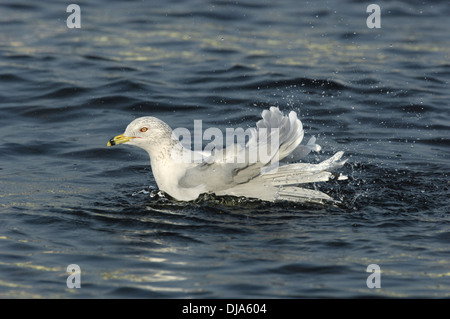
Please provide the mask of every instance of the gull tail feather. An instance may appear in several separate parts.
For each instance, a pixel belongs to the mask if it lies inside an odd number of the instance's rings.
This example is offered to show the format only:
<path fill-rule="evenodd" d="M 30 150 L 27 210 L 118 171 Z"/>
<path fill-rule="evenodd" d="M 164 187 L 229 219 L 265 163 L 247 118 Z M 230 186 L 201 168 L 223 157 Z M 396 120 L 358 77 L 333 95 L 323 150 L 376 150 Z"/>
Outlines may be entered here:
<path fill-rule="evenodd" d="M 326 194 L 322 192 L 315 190 L 298 187 L 293 187 L 287 186 L 289 187 L 282 187 L 278 193 L 277 200 L 283 200 L 295 202 L 312 202 L 321 203 L 324 201 L 337 202 L 333 198 Z"/>
<path fill-rule="evenodd" d="M 302 188 L 294 185 L 319 182 L 326 182 L 334 179 L 339 180 L 344 180 L 348 177 L 340 174 L 334 173 L 331 171 L 344 165 L 347 160 L 339 161 L 343 155 L 343 152 L 338 152 L 328 159 L 318 164 L 311 164 L 301 163 L 286 165 L 279 167 L 277 171 L 263 175 L 262 176 L 264 179 L 269 180 L 272 185 L 280 187 L 277 196 L 277 200 L 320 202 L 324 201 L 331 201 L 336 202 L 333 198 L 322 192 L 315 190 Z"/>
<path fill-rule="evenodd" d="M 302 188 L 297 185 L 318 182 L 324 182 L 332 180 L 344 180 L 348 177 L 331 171 L 340 167 L 345 164 L 346 160 L 340 162 L 343 152 L 339 152 L 326 160 L 317 164 L 312 164 L 300 163 L 281 166 L 276 170 L 259 176 L 245 184 L 240 184 L 230 189 L 226 190 L 227 194 L 239 196 L 253 197 L 268 201 L 273 201 L 311 202 L 320 203 L 325 201 L 338 202 L 331 197 L 321 191 Z"/>

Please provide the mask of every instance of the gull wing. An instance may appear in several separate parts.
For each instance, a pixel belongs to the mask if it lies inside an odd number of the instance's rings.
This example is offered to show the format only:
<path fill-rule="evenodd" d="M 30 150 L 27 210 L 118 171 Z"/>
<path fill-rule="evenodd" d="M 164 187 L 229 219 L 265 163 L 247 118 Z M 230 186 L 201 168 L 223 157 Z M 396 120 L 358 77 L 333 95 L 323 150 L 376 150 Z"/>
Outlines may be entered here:
<path fill-rule="evenodd" d="M 262 119 L 256 123 L 256 128 L 247 129 L 248 141 L 245 145 L 236 143 L 224 149 L 216 147 L 204 161 L 193 167 L 188 168 L 185 174 L 179 181 L 179 186 L 189 188 L 202 184 L 211 192 L 225 189 L 248 182 L 262 173 L 264 169 L 268 170 L 277 165 L 279 161 L 293 152 L 300 144 L 304 135 L 303 126 L 296 113 L 292 110 L 287 117 L 276 107 L 272 107 L 262 112 Z M 311 139 L 306 146 L 302 146 L 300 152 L 303 157 L 312 150 L 321 149 L 315 143 L 315 139 Z"/>

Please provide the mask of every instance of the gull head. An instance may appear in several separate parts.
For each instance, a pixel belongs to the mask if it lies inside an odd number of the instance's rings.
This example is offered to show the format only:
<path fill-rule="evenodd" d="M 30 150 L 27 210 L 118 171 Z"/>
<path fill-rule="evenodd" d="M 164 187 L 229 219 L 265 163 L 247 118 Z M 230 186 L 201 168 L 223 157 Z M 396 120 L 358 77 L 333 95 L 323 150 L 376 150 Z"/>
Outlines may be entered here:
<path fill-rule="evenodd" d="M 151 147 L 152 144 L 158 144 L 167 139 L 171 139 L 172 131 L 168 125 L 162 121 L 154 117 L 145 117 L 137 118 L 128 125 L 124 133 L 114 137 L 108 141 L 107 146 L 112 146 L 124 143 L 137 146 L 147 150 Z"/>

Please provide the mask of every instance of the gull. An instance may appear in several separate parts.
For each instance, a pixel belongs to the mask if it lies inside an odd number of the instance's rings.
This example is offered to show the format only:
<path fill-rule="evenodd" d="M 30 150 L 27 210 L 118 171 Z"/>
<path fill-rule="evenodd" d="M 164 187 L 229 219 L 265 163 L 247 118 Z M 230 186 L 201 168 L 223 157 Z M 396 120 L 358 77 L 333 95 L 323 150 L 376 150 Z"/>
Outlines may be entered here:
<path fill-rule="evenodd" d="M 223 149 L 220 144 L 209 150 L 192 150 L 185 147 L 168 124 L 155 117 L 147 116 L 135 119 L 126 128 L 125 132 L 109 140 L 107 146 L 127 144 L 139 147 L 147 151 L 155 180 L 159 189 L 178 201 L 191 201 L 197 199 L 202 193 L 211 193 L 221 197 L 227 195 L 257 199 L 271 202 L 282 201 L 305 202 L 336 202 L 332 197 L 315 189 L 300 187 L 300 185 L 333 180 L 346 180 L 346 176 L 333 172 L 345 164 L 346 160 L 340 160 L 343 155 L 342 150 L 318 164 L 298 162 L 312 152 L 319 152 L 321 148 L 313 135 L 305 145 L 300 145 L 304 135 L 303 125 L 293 110 L 286 116 L 276 106 L 262 112 L 262 119 L 257 122 L 255 127 L 248 129 L 248 139 L 246 143 L 234 143 Z M 261 155 L 258 151 L 263 148 L 267 149 L 271 145 L 270 154 Z"/>

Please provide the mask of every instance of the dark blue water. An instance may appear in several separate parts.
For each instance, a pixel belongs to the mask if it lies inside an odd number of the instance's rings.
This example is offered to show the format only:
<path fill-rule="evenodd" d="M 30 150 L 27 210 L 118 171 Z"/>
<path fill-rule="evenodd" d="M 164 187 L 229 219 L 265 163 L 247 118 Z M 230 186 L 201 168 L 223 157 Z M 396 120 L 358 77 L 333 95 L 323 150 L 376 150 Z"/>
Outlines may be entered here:
<path fill-rule="evenodd" d="M 185 298 L 422 297 L 450 297 L 450 220 L 449 216 L 450 130 L 449 93 L 450 69 L 449 6 L 447 1 L 381 1 L 381 29 L 368 29 L 366 6 L 358 1 L 205 1 L 77 1 L 81 9 L 81 29 L 69 29 L 66 25 L 66 4 L 59 1 L 5 1 L 0 6 L 0 298 Z M 340 206 L 325 206 L 262 202 L 232 198 L 203 197 L 191 203 L 175 202 L 158 193 L 146 152 L 127 146 L 107 148 L 105 142 L 122 131 L 136 117 L 150 115 L 163 119 L 172 127 L 193 128 L 193 120 L 203 120 L 203 127 L 253 127 L 263 109 L 275 104 L 285 112 L 296 110 L 304 125 L 307 139 L 314 134 L 324 151 L 307 159 L 315 163 L 342 149 L 349 161 L 342 170 L 350 180 L 315 186 L 343 202 Z M 68 264 L 77 264 L 81 269 L 81 289 L 69 289 L 66 284 Z M 366 267 L 376 263 L 381 269 L 381 288 L 368 289 Z"/>

